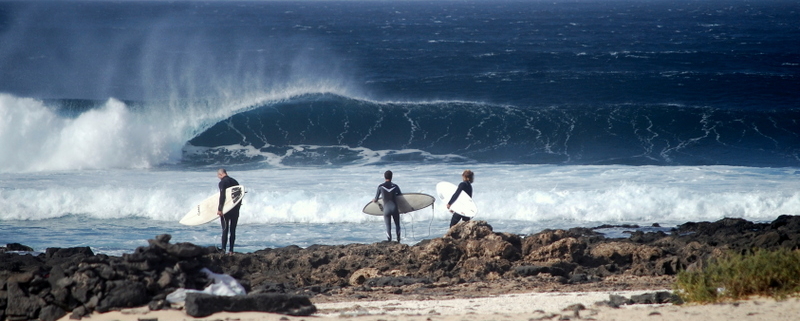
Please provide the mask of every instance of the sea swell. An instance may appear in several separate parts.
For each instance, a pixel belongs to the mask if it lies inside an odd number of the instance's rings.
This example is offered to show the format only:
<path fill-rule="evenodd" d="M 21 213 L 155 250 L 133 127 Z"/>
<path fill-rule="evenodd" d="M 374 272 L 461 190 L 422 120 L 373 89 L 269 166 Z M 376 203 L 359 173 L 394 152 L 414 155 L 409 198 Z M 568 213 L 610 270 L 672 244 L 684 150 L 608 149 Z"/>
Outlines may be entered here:
<path fill-rule="evenodd" d="M 596 106 L 571 106 L 523 107 L 464 101 L 374 101 L 332 94 L 305 94 L 286 100 L 259 105 L 219 122 L 190 140 L 183 150 L 183 163 L 196 165 L 261 163 L 272 165 L 345 165 L 393 162 L 456 162 L 589 165 L 617 164 L 624 165 L 722 165 L 780 167 L 800 165 L 800 135 L 796 130 L 800 109 L 760 110 L 737 110 L 667 104 L 646 105 L 624 104 Z"/>
<path fill-rule="evenodd" d="M 60 99 L 40 100 L 0 94 L 0 148 L 8 152 L 0 155 L 3 171 L 52 171 L 77 169 L 150 168 L 163 166 L 196 167 L 223 165 L 240 165 L 250 168 L 293 166 L 340 166 L 397 163 L 419 164 L 446 163 L 595 165 L 648 165 L 671 166 L 722 165 L 757 167 L 800 167 L 800 135 L 797 131 L 800 108 L 762 110 L 686 106 L 675 104 L 634 104 L 519 106 L 455 100 L 425 101 L 381 101 L 328 91 L 296 91 L 280 94 L 265 94 L 220 101 L 133 102 L 110 99 L 105 101 Z"/>

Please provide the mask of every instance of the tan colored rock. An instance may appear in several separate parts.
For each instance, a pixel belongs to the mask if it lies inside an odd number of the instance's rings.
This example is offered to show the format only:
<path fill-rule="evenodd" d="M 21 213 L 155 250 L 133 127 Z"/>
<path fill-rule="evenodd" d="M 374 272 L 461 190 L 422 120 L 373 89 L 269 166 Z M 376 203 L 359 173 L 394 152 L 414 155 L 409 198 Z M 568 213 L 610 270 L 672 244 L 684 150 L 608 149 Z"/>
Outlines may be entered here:
<path fill-rule="evenodd" d="M 378 270 L 374 268 L 364 268 L 356 271 L 351 275 L 349 279 L 349 283 L 351 286 L 355 286 L 363 284 L 367 279 L 378 277 L 380 274 Z"/>
<path fill-rule="evenodd" d="M 468 240 L 465 244 L 465 255 L 468 257 L 479 257 L 514 260 L 520 258 L 520 251 L 510 243 L 505 241 L 498 236 L 491 236 L 481 240 Z"/>
<path fill-rule="evenodd" d="M 474 258 L 467 258 L 459 263 L 459 267 L 461 271 L 460 276 L 466 279 L 483 279 L 490 276 L 497 279 L 501 278 L 501 275 L 510 269 L 511 265 L 507 260 L 500 259 L 498 260 L 486 258 Z"/>
<path fill-rule="evenodd" d="M 493 234 L 493 229 L 486 221 L 472 220 L 471 221 L 460 223 L 450 228 L 443 238 L 450 238 L 458 240 L 461 239 L 481 239 Z"/>
<path fill-rule="evenodd" d="M 563 230 L 546 230 L 539 233 L 525 237 L 525 239 L 521 241 L 522 247 L 522 255 L 526 256 L 533 251 L 540 247 L 549 245 L 557 241 L 567 237 L 567 232 Z"/>
<path fill-rule="evenodd" d="M 661 258 L 664 252 L 660 249 L 652 246 L 632 243 L 628 242 L 610 242 L 608 243 L 602 243 L 597 245 L 590 250 L 590 255 L 597 258 L 601 258 L 618 264 L 626 264 L 652 261 Z"/>
<path fill-rule="evenodd" d="M 427 262 L 445 260 L 452 258 L 459 259 L 463 251 L 459 249 L 452 239 L 440 238 L 436 239 L 433 239 L 420 247 L 417 253 L 417 258 L 423 262 Z"/>
<path fill-rule="evenodd" d="M 583 256 L 583 253 L 586 248 L 586 244 L 572 237 L 568 237 L 554 242 L 552 244 L 546 245 L 533 249 L 525 258 L 526 261 L 533 262 L 547 262 L 570 261 Z"/>

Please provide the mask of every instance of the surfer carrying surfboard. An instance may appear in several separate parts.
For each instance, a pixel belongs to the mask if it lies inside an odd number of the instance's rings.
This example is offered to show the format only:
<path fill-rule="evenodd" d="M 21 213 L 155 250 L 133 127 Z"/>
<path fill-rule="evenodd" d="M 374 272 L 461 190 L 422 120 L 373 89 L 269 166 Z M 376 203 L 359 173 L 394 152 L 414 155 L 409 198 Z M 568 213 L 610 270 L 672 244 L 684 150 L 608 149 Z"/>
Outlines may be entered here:
<path fill-rule="evenodd" d="M 223 206 L 226 200 L 226 195 L 225 190 L 230 187 L 240 185 L 235 179 L 229 176 L 224 168 L 220 168 L 217 172 L 217 176 L 220 180 L 219 184 L 218 184 L 220 192 L 219 202 L 217 214 L 220 218 L 222 229 L 222 250 L 225 251 L 228 239 L 228 234 L 230 234 L 230 246 L 228 254 L 233 254 L 235 238 L 236 228 L 238 221 L 241 203 L 238 204 L 232 209 L 226 213 L 223 213 Z"/>
<path fill-rule="evenodd" d="M 472 197 L 472 188 L 471 184 L 474 180 L 474 174 L 471 170 L 467 169 L 462 174 L 462 182 L 458 185 L 457 189 L 450 199 L 446 206 L 449 211 L 451 206 L 457 200 L 461 192 L 463 191 L 470 197 Z M 452 219 L 451 217 L 450 227 L 454 226 L 462 220 L 466 222 L 470 220 L 470 217 L 465 216 L 451 210 L 453 214 Z"/>
<path fill-rule="evenodd" d="M 388 241 L 392 241 L 391 230 L 391 220 L 393 219 L 396 227 L 397 241 L 400 242 L 401 231 L 400 220 L 400 215 L 398 207 L 395 201 L 395 196 L 402 194 L 398 185 L 392 183 L 392 179 L 393 173 L 388 169 L 384 174 L 385 182 L 378 186 L 376 195 L 372 202 L 377 202 L 379 198 L 383 197 L 383 206 L 384 220 L 386 229 L 386 233 Z"/>

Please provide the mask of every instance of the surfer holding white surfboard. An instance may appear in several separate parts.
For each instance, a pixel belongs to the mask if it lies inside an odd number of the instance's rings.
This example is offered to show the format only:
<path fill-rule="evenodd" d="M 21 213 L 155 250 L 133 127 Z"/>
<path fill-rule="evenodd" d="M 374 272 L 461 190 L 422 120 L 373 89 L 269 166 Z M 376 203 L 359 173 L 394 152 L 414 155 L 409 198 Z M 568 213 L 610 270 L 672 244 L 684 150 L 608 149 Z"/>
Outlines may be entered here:
<path fill-rule="evenodd" d="M 233 255 L 236 229 L 238 221 L 241 203 L 239 203 L 229 211 L 226 213 L 223 212 L 223 207 L 226 200 L 226 190 L 227 188 L 239 185 L 238 181 L 229 176 L 224 168 L 220 168 L 217 172 L 217 176 L 220 180 L 219 184 L 218 184 L 220 192 L 217 214 L 220 218 L 222 229 L 222 251 L 225 251 L 229 233 L 230 235 L 230 246 L 228 254 Z"/>
<path fill-rule="evenodd" d="M 446 206 L 453 214 L 451 219 L 450 226 L 451 227 L 463 220 L 465 222 L 470 220 L 470 216 L 466 213 L 459 213 L 453 210 L 451 210 L 451 206 L 457 201 L 462 191 L 470 198 L 472 197 L 472 187 L 471 185 L 474 180 L 474 174 L 471 170 L 467 169 L 462 174 L 462 182 L 458 186 L 456 190 L 452 195 L 449 201 Z"/>
<path fill-rule="evenodd" d="M 385 182 L 379 185 L 377 189 L 376 195 L 372 202 L 377 203 L 379 198 L 383 198 L 383 213 L 386 230 L 387 239 L 391 242 L 392 241 L 391 228 L 391 220 L 393 219 L 396 227 L 397 241 L 400 242 L 401 231 L 400 220 L 400 213 L 396 201 L 396 196 L 402 194 L 398 185 L 392 183 L 392 179 L 393 173 L 388 169 L 384 174 Z"/>

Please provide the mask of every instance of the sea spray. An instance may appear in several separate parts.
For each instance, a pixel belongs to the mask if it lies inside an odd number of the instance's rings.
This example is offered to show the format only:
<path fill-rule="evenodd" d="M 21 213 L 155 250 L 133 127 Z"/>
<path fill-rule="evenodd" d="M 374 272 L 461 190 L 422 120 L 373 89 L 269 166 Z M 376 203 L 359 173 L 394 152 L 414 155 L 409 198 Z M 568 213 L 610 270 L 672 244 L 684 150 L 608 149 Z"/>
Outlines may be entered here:
<path fill-rule="evenodd" d="M 800 204 L 795 170 L 716 166 L 706 167 L 559 166 L 545 165 L 437 165 L 413 166 L 396 164 L 337 167 L 276 168 L 254 169 L 228 167 L 230 175 L 249 188 L 243 202 L 240 224 L 308 223 L 313 224 L 373 222 L 375 218 L 361 213 L 361 209 L 374 195 L 377 185 L 382 182 L 381 172 L 389 168 L 395 172 L 395 182 L 406 192 L 418 192 L 435 195 L 435 185 L 441 181 L 458 182 L 461 171 L 467 167 L 476 173 L 474 199 L 479 208 L 479 218 L 485 220 L 513 220 L 533 222 L 568 221 L 584 224 L 615 222 L 672 222 L 714 220 L 726 217 L 740 217 L 757 221 L 766 220 L 781 214 L 792 213 Z M 0 200 L 5 210 L 0 215 L 1 220 L 41 220 L 76 214 L 102 219 L 141 217 L 159 221 L 177 221 L 197 203 L 216 192 L 215 166 L 204 170 L 190 171 L 162 169 L 148 170 L 99 170 L 95 171 L 6 174 L 0 186 Z M 438 200 L 433 209 L 414 213 L 415 220 L 442 219 L 450 217 Z"/>

